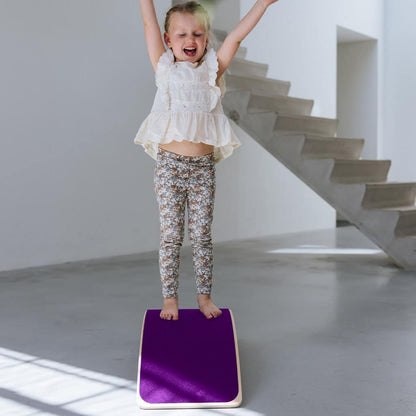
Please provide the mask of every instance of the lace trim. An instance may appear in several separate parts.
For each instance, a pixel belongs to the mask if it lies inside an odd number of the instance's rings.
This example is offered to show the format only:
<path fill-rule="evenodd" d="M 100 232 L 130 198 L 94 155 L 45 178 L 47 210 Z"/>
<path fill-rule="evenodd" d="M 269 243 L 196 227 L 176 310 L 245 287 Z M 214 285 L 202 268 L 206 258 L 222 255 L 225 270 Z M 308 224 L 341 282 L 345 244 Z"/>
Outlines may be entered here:
<path fill-rule="evenodd" d="M 170 68 L 174 61 L 174 56 L 172 51 L 169 49 L 163 53 L 159 59 L 157 66 L 157 70 L 155 75 L 156 85 L 161 93 L 161 98 L 163 102 L 167 104 L 168 108 L 170 108 L 170 101 L 169 90 L 168 75 Z"/>
<path fill-rule="evenodd" d="M 206 63 L 208 70 L 208 81 L 211 93 L 210 106 L 210 112 L 217 106 L 219 100 L 224 96 L 226 88 L 225 79 L 223 75 L 218 79 L 218 86 L 216 83 L 218 69 L 219 67 L 216 53 L 214 49 L 210 48 L 207 52 L 204 59 L 204 63 Z M 172 51 L 168 48 L 161 56 L 157 65 L 157 69 L 155 77 L 156 81 L 156 85 L 160 91 L 161 95 L 161 100 L 166 104 L 168 109 L 170 109 L 169 80 L 169 71 L 174 62 L 174 56 Z"/>
<path fill-rule="evenodd" d="M 211 47 L 206 54 L 206 62 L 208 67 L 209 83 L 211 90 L 211 104 L 210 111 L 214 109 L 217 105 L 219 99 L 223 97 L 223 91 L 219 86 L 226 86 L 224 80 L 219 81 L 220 85 L 216 85 L 217 73 L 219 68 L 217 56 L 215 50 Z"/>

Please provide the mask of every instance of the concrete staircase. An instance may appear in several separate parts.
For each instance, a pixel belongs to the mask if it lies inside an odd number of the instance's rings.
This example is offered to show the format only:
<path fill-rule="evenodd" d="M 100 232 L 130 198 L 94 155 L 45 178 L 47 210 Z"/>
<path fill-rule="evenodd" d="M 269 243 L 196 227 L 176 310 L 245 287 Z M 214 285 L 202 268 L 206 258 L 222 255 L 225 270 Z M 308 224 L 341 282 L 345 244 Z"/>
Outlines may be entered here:
<path fill-rule="evenodd" d="M 393 262 L 406 269 L 416 269 L 416 182 L 404 183 L 388 182 L 387 178 L 391 160 L 364 160 L 360 158 L 365 139 L 335 137 L 338 120 L 311 116 L 313 101 L 289 96 L 290 82 L 267 78 L 268 65 L 245 60 L 246 48 L 241 48 L 226 73 L 227 91 L 223 99 L 223 106 L 226 114 L 267 150 L 348 220 L 390 256 Z M 221 42 L 227 34 L 215 30 L 217 42 Z"/>

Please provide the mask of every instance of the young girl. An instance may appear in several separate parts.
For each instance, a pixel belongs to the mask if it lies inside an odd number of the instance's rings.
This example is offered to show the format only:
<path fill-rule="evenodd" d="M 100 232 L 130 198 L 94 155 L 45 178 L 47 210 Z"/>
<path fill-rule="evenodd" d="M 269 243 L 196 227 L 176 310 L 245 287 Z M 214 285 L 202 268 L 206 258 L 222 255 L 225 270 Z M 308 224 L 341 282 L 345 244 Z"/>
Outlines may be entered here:
<path fill-rule="evenodd" d="M 237 51 L 241 42 L 258 22 L 269 5 L 279 0 L 258 0 L 247 14 L 229 34 L 217 52 L 208 46 L 210 25 L 207 12 L 202 6 L 193 1 L 174 6 L 166 14 L 164 40 L 168 50 L 164 46 L 152 0 L 140 0 L 141 9 L 149 57 L 156 74 L 157 92 L 150 115 L 143 122 L 133 142 L 142 145 L 147 153 L 156 160 L 154 175 L 154 187 L 160 211 L 160 239 L 159 262 L 164 302 L 160 317 L 167 320 L 178 320 L 178 279 L 180 250 L 184 235 L 185 205 L 188 212 L 188 230 L 193 252 L 193 264 L 196 280 L 198 302 L 201 312 L 209 319 L 221 316 L 221 310 L 211 301 L 212 273 L 213 263 L 211 229 L 213 214 L 215 190 L 215 163 L 229 156 L 240 143 L 222 110 L 221 99 L 225 91 L 223 75 Z"/>

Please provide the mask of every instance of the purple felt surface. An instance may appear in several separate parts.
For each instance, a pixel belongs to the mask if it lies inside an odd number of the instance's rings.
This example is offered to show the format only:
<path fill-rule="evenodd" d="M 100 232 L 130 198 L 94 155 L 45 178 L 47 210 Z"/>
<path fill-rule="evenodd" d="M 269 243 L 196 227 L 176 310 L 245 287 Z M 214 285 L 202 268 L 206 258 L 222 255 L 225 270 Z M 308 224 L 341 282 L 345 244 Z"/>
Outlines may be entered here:
<path fill-rule="evenodd" d="M 139 392 L 141 399 L 151 404 L 162 403 L 192 403 L 229 402 L 235 399 L 238 393 L 238 377 L 237 360 L 232 321 L 229 309 L 221 309 L 223 313 L 220 317 L 209 320 L 197 309 L 180 309 L 178 321 L 167 321 L 160 318 L 160 310 L 147 310 L 144 323 L 141 354 L 141 365 L 139 377 Z"/>

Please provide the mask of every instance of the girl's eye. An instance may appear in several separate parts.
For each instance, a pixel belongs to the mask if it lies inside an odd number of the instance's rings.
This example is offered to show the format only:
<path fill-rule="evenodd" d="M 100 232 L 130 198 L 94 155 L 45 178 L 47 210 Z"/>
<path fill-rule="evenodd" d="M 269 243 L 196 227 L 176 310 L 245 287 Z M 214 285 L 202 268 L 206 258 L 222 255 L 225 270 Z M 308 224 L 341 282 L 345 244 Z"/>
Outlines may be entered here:
<path fill-rule="evenodd" d="M 202 35 L 200 33 L 196 33 L 194 34 L 196 37 L 200 37 Z"/>
<path fill-rule="evenodd" d="M 184 34 L 179 34 L 179 37 L 184 37 L 186 35 Z"/>

